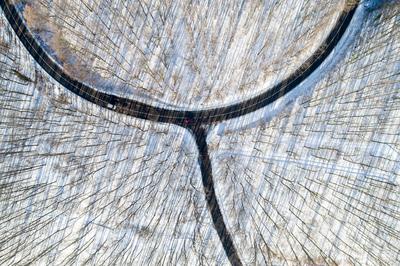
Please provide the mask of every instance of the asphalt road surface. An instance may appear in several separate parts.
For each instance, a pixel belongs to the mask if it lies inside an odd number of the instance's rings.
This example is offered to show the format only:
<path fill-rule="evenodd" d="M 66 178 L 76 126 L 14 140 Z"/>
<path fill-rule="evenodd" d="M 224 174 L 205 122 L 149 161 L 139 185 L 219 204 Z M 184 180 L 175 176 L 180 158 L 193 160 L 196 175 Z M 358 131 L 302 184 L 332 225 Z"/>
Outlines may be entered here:
<path fill-rule="evenodd" d="M 352 19 L 358 4 L 343 11 L 333 29 L 317 51 L 309 58 L 290 76 L 272 88 L 257 96 L 239 103 L 218 108 L 193 111 L 185 111 L 156 107 L 137 101 L 101 92 L 84 84 L 70 76 L 48 54 L 29 31 L 16 7 L 7 0 L 0 0 L 1 7 L 8 21 L 19 38 L 31 55 L 44 70 L 67 89 L 85 99 L 98 105 L 116 112 L 156 122 L 171 123 L 188 129 L 194 136 L 199 153 L 199 164 L 201 172 L 204 191 L 214 225 L 227 256 L 232 265 L 243 265 L 237 253 L 231 236 L 225 224 L 217 199 L 213 183 L 211 163 L 206 140 L 207 136 L 206 130 L 209 125 L 229 119 L 239 117 L 264 107 L 272 103 L 295 88 L 321 65 L 330 54 L 344 34 Z"/>
<path fill-rule="evenodd" d="M 272 103 L 292 90 L 304 80 L 320 66 L 332 51 L 343 35 L 349 24 L 355 12 L 357 5 L 343 11 L 334 27 L 326 39 L 312 56 L 307 59 L 296 71 L 287 78 L 278 84 L 257 96 L 239 103 L 217 108 L 192 111 L 179 110 L 156 107 L 137 101 L 102 92 L 86 85 L 67 74 L 60 65 L 57 64 L 33 36 L 31 32 L 29 31 L 16 7 L 7 0 L 1 0 L 0 3 L 7 19 L 21 41 L 38 64 L 51 76 L 66 88 L 72 92 L 93 103 L 114 111 L 139 118 L 158 122 L 171 123 L 188 128 L 201 124 L 210 124 L 241 116 L 257 110 L 267 105 Z"/>

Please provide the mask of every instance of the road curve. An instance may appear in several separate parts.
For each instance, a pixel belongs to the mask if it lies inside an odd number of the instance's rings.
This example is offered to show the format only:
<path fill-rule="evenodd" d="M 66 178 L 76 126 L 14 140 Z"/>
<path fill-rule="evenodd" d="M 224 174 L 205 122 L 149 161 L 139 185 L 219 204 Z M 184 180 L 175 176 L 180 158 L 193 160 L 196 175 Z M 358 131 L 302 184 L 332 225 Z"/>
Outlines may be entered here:
<path fill-rule="evenodd" d="M 185 111 L 156 107 L 137 101 L 101 92 L 82 83 L 68 75 L 50 56 L 40 45 L 26 26 L 16 7 L 7 0 L 0 0 L 1 7 L 8 21 L 23 44 L 34 59 L 49 75 L 70 91 L 91 102 L 108 109 L 124 114 L 151 121 L 176 124 L 189 130 L 195 139 L 199 154 L 199 163 L 206 200 L 214 225 L 229 261 L 234 266 L 242 264 L 234 245 L 232 238 L 225 224 L 217 199 L 212 176 L 212 168 L 206 140 L 207 136 L 206 125 L 229 119 L 235 118 L 257 110 L 275 101 L 292 90 L 316 70 L 329 55 L 342 37 L 351 21 L 359 2 L 350 8 L 343 11 L 334 27 L 327 38 L 317 51 L 309 58 L 290 76 L 269 90 L 257 96 L 239 103 L 219 108 L 191 111 Z"/>
<path fill-rule="evenodd" d="M 41 46 L 24 23 L 24 21 L 14 5 L 10 3 L 10 0 L 0 0 L 1 7 L 6 17 L 16 34 L 31 55 L 42 68 L 53 78 L 70 91 L 91 102 L 108 109 L 124 114 L 151 121 L 167 123 L 172 123 L 186 128 L 191 125 L 200 124 L 209 124 L 241 116 L 257 110 L 275 101 L 292 90 L 310 75 L 330 54 L 343 35 L 351 21 L 359 2 L 346 8 L 342 12 L 334 27 L 326 39 L 317 51 L 310 57 L 292 74 L 287 78 L 265 92 L 245 101 L 222 107 L 192 111 L 187 111 L 156 107 L 137 101 L 102 92 L 86 85 L 67 74 L 63 69 Z M 355 1 L 348 0 L 347 3 Z"/>

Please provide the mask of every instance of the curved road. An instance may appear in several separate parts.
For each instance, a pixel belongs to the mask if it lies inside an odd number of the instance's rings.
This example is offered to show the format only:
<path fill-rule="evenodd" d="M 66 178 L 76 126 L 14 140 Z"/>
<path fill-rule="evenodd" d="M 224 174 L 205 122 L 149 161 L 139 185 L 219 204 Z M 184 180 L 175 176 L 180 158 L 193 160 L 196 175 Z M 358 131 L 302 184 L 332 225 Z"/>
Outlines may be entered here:
<path fill-rule="evenodd" d="M 44 70 L 51 76 L 70 91 L 93 103 L 114 111 L 139 118 L 157 122 L 172 123 L 181 126 L 188 127 L 200 124 L 209 124 L 241 116 L 257 110 L 275 101 L 292 90 L 310 75 L 327 58 L 343 35 L 349 24 L 354 14 L 357 5 L 345 9 L 341 14 L 337 22 L 329 35 L 317 51 L 302 64 L 295 72 L 272 88 L 261 94 L 245 101 L 223 107 L 217 108 L 194 111 L 185 111 L 156 107 L 131 99 L 125 98 L 99 91 L 86 85 L 67 74 L 59 64 L 55 62 L 45 50 L 40 45 L 28 29 L 15 6 L 11 4 L 9 0 L 0 0 L 1 6 L 7 19 L 19 38 L 31 55 Z"/>
<path fill-rule="evenodd" d="M 266 92 L 243 102 L 218 108 L 193 111 L 185 111 L 156 107 L 137 101 L 101 92 L 82 83 L 68 75 L 49 55 L 39 44 L 28 29 L 16 8 L 9 0 L 0 0 L 1 7 L 8 21 L 23 44 L 34 59 L 47 73 L 70 91 L 95 104 L 117 112 L 139 118 L 157 122 L 172 123 L 187 129 L 194 135 L 199 153 L 199 164 L 202 176 L 202 181 L 207 203 L 214 225 L 227 256 L 232 265 L 243 265 L 236 250 L 231 236 L 224 221 L 216 196 L 212 175 L 212 169 L 206 140 L 207 136 L 207 128 L 210 124 L 238 117 L 260 109 L 282 97 L 292 90 L 316 70 L 330 54 L 342 37 L 351 21 L 359 2 L 343 11 L 334 27 L 320 48 L 309 58 L 291 75 Z M 354 2 L 353 0 L 348 0 L 347 3 Z"/>

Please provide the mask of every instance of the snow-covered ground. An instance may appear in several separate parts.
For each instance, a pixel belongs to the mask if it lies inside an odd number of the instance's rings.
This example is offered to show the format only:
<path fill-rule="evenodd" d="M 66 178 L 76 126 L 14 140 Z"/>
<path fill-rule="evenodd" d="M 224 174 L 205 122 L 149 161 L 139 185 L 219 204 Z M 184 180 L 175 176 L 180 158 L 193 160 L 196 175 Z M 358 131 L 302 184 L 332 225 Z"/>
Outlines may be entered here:
<path fill-rule="evenodd" d="M 66 1 L 62 0 L 50 1 L 38 0 L 26 6 L 24 14 L 30 27 L 41 33 L 42 39 L 54 49 L 54 53 L 64 64 L 65 69 L 74 76 L 97 88 L 157 105 L 196 110 L 202 108 L 214 107 L 244 100 L 267 90 L 291 74 L 310 56 L 316 51 L 330 32 L 344 6 L 344 0 L 300 1 L 296 0 L 278 1 L 230 1 L 225 0 L 213 1 L 112 1 Z"/>
<path fill-rule="evenodd" d="M 265 258 L 279 265 L 286 263 L 292 265 L 310 263 L 314 265 L 399 265 L 398 248 L 400 241 L 400 63 L 400 4 L 392 4 L 365 14 L 365 20 L 359 34 L 347 48 L 345 56 L 341 58 L 340 62 L 311 87 L 308 95 L 297 99 L 283 111 L 256 125 L 230 131 L 227 124 L 224 130 L 218 127 L 210 133 L 209 140 L 217 194 L 225 219 L 241 257 L 246 265 L 254 264 L 263 265 Z"/>
<path fill-rule="evenodd" d="M 194 142 L 187 131 L 179 127 L 152 123 L 113 113 L 85 101 L 56 84 L 31 58 L 18 40 L 0 11 L 0 216 L 0 265 L 23 265 L 29 263 L 36 265 L 82 265 L 86 263 L 94 265 L 150 265 L 171 264 L 196 265 L 217 263 L 226 264 L 227 260 L 206 206 Z"/>
<path fill-rule="evenodd" d="M 36 64 L 20 43 L 0 11 L 0 265 L 72 265 L 90 264 L 95 265 L 229 265 L 207 209 L 193 138 L 186 130 L 170 125 L 147 122 L 106 110 L 83 100 L 57 84 Z M 362 14 L 362 24 L 353 24 L 354 35 L 346 37 L 340 51 L 325 64 L 324 74 L 310 79 L 305 93 L 293 98 L 292 103 L 267 119 L 263 115 L 237 119 L 237 126 L 226 124 L 212 128 L 208 139 L 217 196 L 226 223 L 240 257 L 245 265 L 368 265 L 399 265 L 400 225 L 400 112 L 400 5 L 393 0 L 381 7 Z M 85 44 L 79 43 L 78 37 L 84 39 L 89 35 L 68 35 L 67 27 L 80 28 L 67 23 L 78 20 L 84 24 L 91 19 L 87 12 L 70 18 L 65 13 L 92 9 L 95 15 L 101 10 L 96 1 L 63 1 L 65 38 L 72 38 L 83 47 L 98 44 L 107 47 L 115 40 L 91 39 Z M 340 10 L 324 1 L 295 1 L 309 7 L 308 24 L 290 37 L 299 36 L 323 20 L 321 14 L 331 14 L 325 21 L 333 21 Z M 284 10 L 292 23 L 301 12 L 281 1 L 270 20 L 285 22 Z M 117 77 L 106 72 L 124 71 L 114 64 L 118 54 L 107 54 L 108 49 L 103 50 L 110 66 L 102 76 L 116 83 Z M 175 103 L 166 96 L 149 95 L 164 101 L 184 106 L 194 99 L 193 94 L 189 94 Z M 316 47 L 324 31 L 293 45 L 299 49 L 301 43 L 314 42 Z M 179 17 L 183 4 L 171 1 L 171 16 Z M 241 94 L 225 90 L 225 96 L 240 97 L 254 92 L 250 89 Z M 272 68 L 285 65 L 296 66 L 296 61 L 279 61 Z M 285 53 L 288 47 L 279 47 L 276 58 Z M 157 1 L 141 1 L 145 9 Z M 116 20 L 121 17 L 104 14 L 100 17 Z M 272 81 L 288 73 L 278 71 Z M 88 66 L 102 68 L 95 61 Z M 258 62 L 251 62 L 253 69 L 258 69 Z M 107 27 L 98 19 L 99 29 Z M 293 44 L 278 38 L 277 43 Z M 216 104 L 233 100 L 226 97 Z M 124 78 L 129 79 L 132 72 L 127 71 Z M 299 58 L 309 53 L 303 50 Z M 282 34 L 279 28 L 274 34 Z"/>

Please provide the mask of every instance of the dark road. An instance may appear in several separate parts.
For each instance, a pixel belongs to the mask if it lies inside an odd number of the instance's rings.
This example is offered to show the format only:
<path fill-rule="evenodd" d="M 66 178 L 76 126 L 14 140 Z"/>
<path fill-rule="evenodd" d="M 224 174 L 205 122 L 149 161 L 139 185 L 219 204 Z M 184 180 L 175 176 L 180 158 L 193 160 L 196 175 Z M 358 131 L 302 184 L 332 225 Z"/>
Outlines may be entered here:
<path fill-rule="evenodd" d="M 207 136 L 206 128 L 212 124 L 226 120 L 236 118 L 255 111 L 272 103 L 284 96 L 295 88 L 315 71 L 329 56 L 344 34 L 352 19 L 358 4 L 354 5 L 347 9 L 343 10 L 335 25 L 328 36 L 317 51 L 310 57 L 293 73 L 287 78 L 268 90 L 255 97 L 242 102 L 218 108 L 193 111 L 178 110 L 156 107 L 138 101 L 109 94 L 88 86 L 70 76 L 44 49 L 34 37 L 14 5 L 8 0 L 0 0 L 2 10 L 17 36 L 37 63 L 53 78 L 71 92 L 95 104 L 122 114 L 129 115 L 141 119 L 149 120 L 154 122 L 171 123 L 188 129 L 194 136 L 199 154 L 199 163 L 205 195 L 214 226 L 228 258 L 232 265 L 243 265 L 236 250 L 231 236 L 224 221 L 217 199 L 212 176 L 212 169 L 206 140 Z"/>

